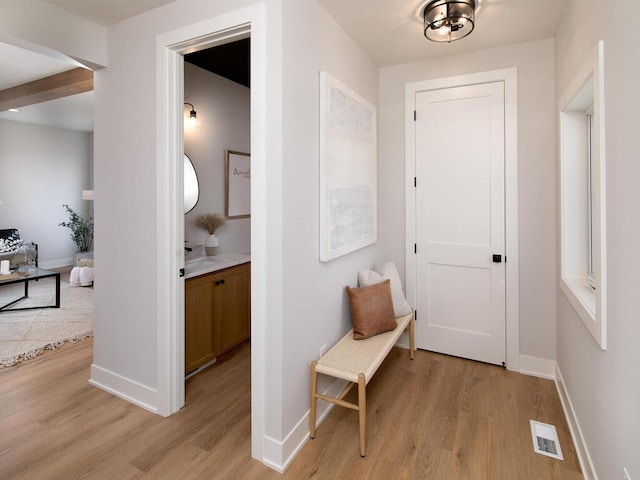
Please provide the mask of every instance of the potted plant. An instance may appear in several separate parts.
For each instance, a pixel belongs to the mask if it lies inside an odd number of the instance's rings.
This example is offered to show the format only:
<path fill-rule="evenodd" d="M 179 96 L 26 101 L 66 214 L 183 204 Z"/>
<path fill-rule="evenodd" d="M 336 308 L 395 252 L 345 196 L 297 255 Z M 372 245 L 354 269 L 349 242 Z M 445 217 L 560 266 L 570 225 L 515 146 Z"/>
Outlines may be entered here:
<path fill-rule="evenodd" d="M 69 215 L 69 221 L 59 223 L 59 226 L 65 227 L 71 230 L 71 238 L 76 245 L 77 251 L 74 257 L 74 266 L 77 262 L 78 258 L 89 257 L 90 259 L 93 255 L 86 253 L 91 251 L 93 241 L 94 231 L 94 226 L 93 217 L 91 216 L 87 219 L 84 218 L 77 213 L 67 205 L 63 203 L 63 206 Z"/>
<path fill-rule="evenodd" d="M 196 225 L 208 231 L 209 235 L 205 241 L 205 251 L 207 255 L 211 256 L 216 254 L 219 243 L 218 239 L 215 235 L 216 231 L 227 223 L 227 218 L 217 213 L 212 214 L 208 213 L 197 216 L 195 220 Z"/>

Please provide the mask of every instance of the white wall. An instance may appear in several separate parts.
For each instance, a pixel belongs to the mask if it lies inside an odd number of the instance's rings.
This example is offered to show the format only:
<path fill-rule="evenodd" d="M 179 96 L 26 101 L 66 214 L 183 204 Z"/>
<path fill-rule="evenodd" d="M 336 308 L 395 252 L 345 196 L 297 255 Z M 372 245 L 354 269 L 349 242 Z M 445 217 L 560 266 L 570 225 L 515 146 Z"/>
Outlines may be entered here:
<path fill-rule="evenodd" d="M 199 180 L 200 192 L 199 200 L 193 210 L 185 215 L 185 238 L 195 254 L 205 255 L 202 246 L 208 234 L 205 229 L 195 226 L 194 221 L 197 216 L 206 213 L 216 213 L 225 214 L 225 150 L 231 150 L 250 154 L 250 89 L 244 86 L 185 62 L 185 80 L 184 91 L 185 101 L 193 104 L 197 113 L 198 123 L 194 129 L 186 125 L 184 139 L 184 149 L 194 165 Z M 250 218 L 231 219 L 215 233 L 220 242 L 219 253 L 250 253 Z"/>
<path fill-rule="evenodd" d="M 351 328 L 345 285 L 356 286 L 358 268 L 383 262 L 379 243 L 325 263 L 319 262 L 319 72 L 324 69 L 373 104 L 377 105 L 377 68 L 372 62 L 315 0 L 289 0 L 283 4 L 283 44 L 287 46 L 283 53 L 284 101 L 283 123 L 284 166 L 284 230 L 284 313 L 282 334 L 283 350 L 283 435 L 288 434 L 309 410 L 308 386 L 310 362 L 319 356 L 320 347 L 325 344 L 332 345 Z M 380 195 L 378 199 L 378 208 L 383 209 L 387 199 Z M 379 222 L 379 231 L 385 228 L 384 222 Z M 379 176 L 379 185 L 385 177 Z"/>
<path fill-rule="evenodd" d="M 512 67 L 518 68 L 518 147 L 520 315 L 520 354 L 554 360 L 556 355 L 555 321 L 556 271 L 556 230 L 554 76 L 554 48 L 553 39 L 436 58 L 432 60 L 380 68 L 379 175 L 386 180 L 380 184 L 380 195 L 386 202 L 380 212 L 380 222 L 385 227 L 380 229 L 381 250 L 390 254 L 404 277 L 404 202 L 405 198 L 404 171 L 405 114 L 404 109 L 405 83 Z M 462 135 L 458 141 L 465 141 Z"/>
<path fill-rule="evenodd" d="M 385 259 L 378 259 L 378 245 L 369 247 L 326 264 L 319 263 L 318 239 L 318 134 L 319 71 L 324 68 L 376 105 L 377 101 L 377 68 L 314 0 L 289 0 L 280 11 L 280 3 L 275 0 L 266 3 L 267 72 L 266 109 L 268 113 L 266 173 L 268 182 L 266 223 L 268 256 L 265 273 L 268 289 L 265 365 L 261 365 L 266 375 L 265 418 L 266 457 L 276 465 L 282 464 L 278 453 L 289 435 L 308 410 L 309 361 L 317 356 L 320 346 L 336 341 L 349 327 L 344 285 L 355 285 L 357 269 Z M 157 382 L 156 356 L 157 352 L 156 243 L 156 133 L 155 126 L 156 102 L 156 36 L 255 2 L 184 0 L 155 10 L 109 29 L 109 67 L 95 73 L 95 179 L 98 253 L 101 288 L 96 290 L 94 365 L 147 389 L 152 399 Z M 122 265 L 137 265 L 124 275 Z"/>
<path fill-rule="evenodd" d="M 96 240 L 100 246 L 96 253 L 96 260 L 102 265 L 96 276 L 102 287 L 95 294 L 95 316 L 94 365 L 114 378 L 121 377 L 129 385 L 138 385 L 149 394 L 146 403 L 157 401 L 158 374 L 157 365 L 157 286 L 155 281 L 157 269 L 157 193 L 156 174 L 159 167 L 156 156 L 158 140 L 156 128 L 157 89 L 156 80 L 156 37 L 256 2 L 223 0 L 184 0 L 169 4 L 115 25 L 108 33 L 109 67 L 95 72 L 94 138 L 95 158 L 95 184 Z M 135 265 L 124 276 L 122 266 Z"/>
<path fill-rule="evenodd" d="M 611 0 L 590 2 L 587 9 L 581 1 L 569 0 L 556 39 L 556 90 L 558 99 L 564 93 L 578 69 L 595 49 L 598 40 L 604 40 L 605 116 L 607 215 L 607 351 L 601 350 L 562 293 L 558 290 L 557 298 L 558 320 L 558 364 L 563 376 L 598 477 L 603 480 L 623 478 L 622 469 L 627 466 L 631 478 L 640 478 L 640 408 L 640 378 L 637 367 L 640 363 L 640 277 L 637 273 L 640 269 L 640 226 L 638 219 L 640 164 L 637 153 L 638 123 L 636 117 L 640 107 L 637 80 L 640 76 L 639 34 L 634 21 L 640 14 L 640 2 Z"/>
<path fill-rule="evenodd" d="M 35 241 L 39 246 L 39 265 L 48 268 L 71 265 L 73 254 L 77 249 L 70 237 L 70 229 L 58 226 L 60 222 L 68 220 L 68 216 L 62 205 L 67 204 L 78 213 L 86 217 L 92 207 L 91 202 L 81 200 L 81 190 L 91 187 L 92 146 L 90 133 L 4 120 L 0 120 L 0 199 L 3 203 L 0 207 L 0 228 L 19 228 L 22 239 Z"/>

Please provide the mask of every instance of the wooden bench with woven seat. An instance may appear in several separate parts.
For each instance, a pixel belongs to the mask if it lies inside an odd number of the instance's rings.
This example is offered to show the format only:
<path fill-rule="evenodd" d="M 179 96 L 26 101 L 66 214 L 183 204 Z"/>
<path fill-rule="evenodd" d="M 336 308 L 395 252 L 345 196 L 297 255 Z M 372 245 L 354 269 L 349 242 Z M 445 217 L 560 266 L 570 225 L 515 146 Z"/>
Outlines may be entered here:
<path fill-rule="evenodd" d="M 408 330 L 410 343 L 410 359 L 414 359 L 415 342 L 414 311 L 396 319 L 397 325 L 395 329 L 363 340 L 353 340 L 353 329 L 348 333 L 317 361 L 313 361 L 311 365 L 311 400 L 310 423 L 310 437 L 315 439 L 316 427 L 316 412 L 317 400 L 321 399 L 359 412 L 360 448 L 360 453 L 363 458 L 366 454 L 366 386 L 374 375 L 403 332 Z M 318 373 L 345 380 L 350 382 L 337 397 L 333 397 L 317 393 L 317 379 Z M 358 404 L 351 403 L 343 400 L 352 387 L 358 384 Z"/>

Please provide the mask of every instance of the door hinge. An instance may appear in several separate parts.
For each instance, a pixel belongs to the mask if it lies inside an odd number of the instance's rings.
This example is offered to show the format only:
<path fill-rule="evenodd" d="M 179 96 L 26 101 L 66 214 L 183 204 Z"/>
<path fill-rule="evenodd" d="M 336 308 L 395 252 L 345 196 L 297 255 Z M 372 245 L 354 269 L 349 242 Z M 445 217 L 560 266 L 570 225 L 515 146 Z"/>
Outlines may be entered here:
<path fill-rule="evenodd" d="M 179 271 L 179 277 L 184 277 L 185 275 L 185 270 L 184 268 L 180 268 Z"/>
<path fill-rule="evenodd" d="M 414 310 L 414 319 L 417 323 L 417 310 Z"/>
<path fill-rule="evenodd" d="M 415 109 L 414 111 L 414 120 L 415 122 L 417 118 L 417 114 Z"/>
<path fill-rule="evenodd" d="M 417 254 L 417 245 L 418 244 L 414 243 L 414 254 Z"/>
<path fill-rule="evenodd" d="M 414 187 L 417 187 L 417 177 L 414 177 Z"/>

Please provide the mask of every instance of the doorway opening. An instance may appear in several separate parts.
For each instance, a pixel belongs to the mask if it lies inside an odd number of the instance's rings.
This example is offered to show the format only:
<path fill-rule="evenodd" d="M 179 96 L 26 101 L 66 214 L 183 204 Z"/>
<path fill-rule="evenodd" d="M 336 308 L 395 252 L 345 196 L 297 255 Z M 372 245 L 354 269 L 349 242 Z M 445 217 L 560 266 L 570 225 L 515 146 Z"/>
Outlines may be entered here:
<path fill-rule="evenodd" d="M 251 71 L 251 137 L 251 183 L 251 302 L 251 455 L 260 461 L 264 461 L 266 376 L 266 334 L 267 300 L 270 289 L 266 281 L 267 259 L 266 252 L 267 172 L 265 166 L 267 113 L 265 107 L 266 96 L 265 49 L 266 38 L 264 8 L 260 5 L 255 5 L 184 27 L 157 37 L 157 146 L 159 167 L 157 177 L 157 272 L 156 283 L 157 295 L 158 341 L 157 412 L 168 417 L 183 407 L 185 399 L 185 330 L 184 230 L 183 187 L 184 165 L 182 161 L 184 150 L 183 108 L 184 104 L 184 55 L 251 37 L 250 57 Z"/>
<path fill-rule="evenodd" d="M 208 369 L 218 371 L 222 366 L 219 361 L 242 351 L 244 356 L 249 356 L 250 320 L 251 220 L 250 216 L 251 148 L 250 37 L 195 51 L 184 55 L 184 154 L 191 160 L 199 186 L 199 193 L 194 207 L 188 211 L 185 204 L 184 226 L 185 242 L 185 372 L 187 383 L 185 388 L 189 390 L 190 378 Z"/>

